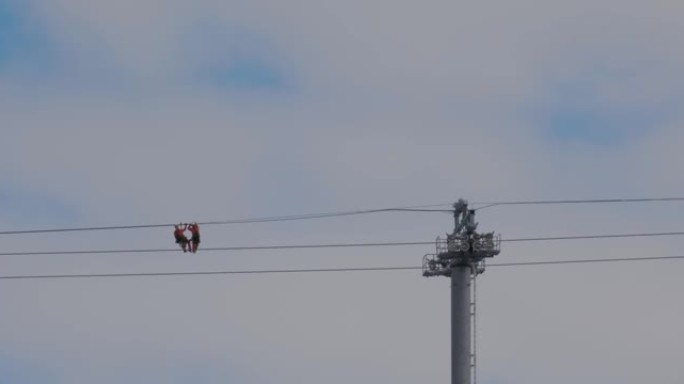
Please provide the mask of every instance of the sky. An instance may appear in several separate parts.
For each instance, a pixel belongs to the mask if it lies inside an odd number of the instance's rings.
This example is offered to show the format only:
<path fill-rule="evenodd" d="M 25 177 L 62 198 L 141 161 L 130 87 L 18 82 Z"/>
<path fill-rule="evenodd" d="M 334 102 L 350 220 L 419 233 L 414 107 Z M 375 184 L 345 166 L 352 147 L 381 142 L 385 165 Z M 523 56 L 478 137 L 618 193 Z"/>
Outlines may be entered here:
<path fill-rule="evenodd" d="M 683 35 L 684 4 L 673 0 L 639 1 L 420 1 L 124 0 L 113 2 L 77 0 L 0 0 L 0 231 L 27 229 L 207 221 L 428 204 L 449 204 L 460 198 L 477 201 L 684 196 L 684 182 L 679 175 L 684 139 Z M 449 382 L 449 282 L 443 278 L 426 279 L 417 271 L 222 276 L 0 281 L 0 382 L 24 384 L 63 383 L 292 383 Z M 491 384 L 592 383 L 600 384 L 681 383 L 684 348 L 681 261 L 525 267 L 491 268 L 478 278 L 478 381 Z M 1 256 L 2 275 L 189 271 L 394 266 L 417 266 L 433 246 L 416 247 L 136 254 L 33 256 Z M 228 226 L 202 226 L 202 247 L 350 242 L 429 241 L 451 230 L 454 220 L 444 213 L 385 213 L 332 219 Z M 505 238 L 682 230 L 680 203 L 577 206 L 504 206 L 479 211 L 480 230 L 498 232 Z M 496 262 L 682 255 L 675 237 L 505 244 Z M 109 249 L 173 248 L 172 227 L 141 230 L 1 236 L 2 252 Z"/>

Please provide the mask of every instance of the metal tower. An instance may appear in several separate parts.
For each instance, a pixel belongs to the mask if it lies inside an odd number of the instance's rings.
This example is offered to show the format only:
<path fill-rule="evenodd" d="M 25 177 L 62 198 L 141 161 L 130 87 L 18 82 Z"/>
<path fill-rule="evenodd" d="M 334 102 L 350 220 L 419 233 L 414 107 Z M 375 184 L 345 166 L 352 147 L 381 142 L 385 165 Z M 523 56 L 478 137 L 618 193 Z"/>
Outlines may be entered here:
<path fill-rule="evenodd" d="M 454 210 L 455 228 L 453 234 L 447 234 L 445 238 L 438 237 L 436 241 L 436 253 L 425 255 L 423 259 L 423 277 L 440 276 L 451 277 L 451 384 L 470 384 L 475 370 L 475 361 L 473 335 L 474 300 L 471 299 L 472 291 L 472 285 L 477 275 L 483 273 L 485 269 L 485 260 L 500 253 L 500 237 L 492 232 L 480 234 L 476 231 L 478 224 L 475 220 L 475 211 L 468 209 L 468 202 L 460 198 L 453 206 Z"/>

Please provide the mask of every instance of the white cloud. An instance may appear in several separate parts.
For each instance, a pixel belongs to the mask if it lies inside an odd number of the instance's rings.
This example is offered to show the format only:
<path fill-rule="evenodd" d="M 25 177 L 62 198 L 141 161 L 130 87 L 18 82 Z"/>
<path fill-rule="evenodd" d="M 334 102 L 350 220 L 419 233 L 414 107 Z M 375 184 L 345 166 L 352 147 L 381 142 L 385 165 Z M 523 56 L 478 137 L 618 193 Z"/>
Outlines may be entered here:
<path fill-rule="evenodd" d="M 0 92 L 3 140 L 0 144 L 0 178 L 79 204 L 83 225 L 173 222 L 445 202 L 465 197 L 475 200 L 673 195 L 681 192 L 678 117 L 680 8 L 674 3 L 575 2 L 478 4 L 389 2 L 377 0 L 369 2 L 118 2 L 109 4 L 75 1 L 33 5 L 75 67 L 41 85 L 11 73 L 3 75 Z M 58 359 L 64 381 L 116 382 L 128 371 L 161 382 L 188 353 L 196 364 L 221 375 L 224 362 L 240 371 L 238 382 L 446 381 L 448 377 L 448 281 L 422 279 L 417 272 L 396 273 L 28 282 L 5 282 L 0 298 L 8 307 L 0 322 L 1 344 L 43 367 Z M 506 377 L 504 382 L 528 384 L 599 379 L 604 383 L 641 383 L 646 375 L 662 383 L 678 383 L 676 356 L 682 355 L 677 328 L 683 314 L 677 303 L 679 264 L 652 263 L 545 269 L 490 269 L 480 283 L 481 378 Z M 191 270 L 418 264 L 427 247 L 265 253 L 183 254 L 9 258 L 1 262 L 6 273 Z M 557 84 L 597 75 L 592 94 L 599 108 L 666 107 L 664 123 L 631 140 L 604 148 L 585 142 L 562 147 L 545 140 L 532 109 L 545 107 Z M 186 57 L 189 31 L 207 18 L 233 32 L 244 31 L 262 43 L 256 53 L 289 69 L 298 83 L 294 91 L 282 93 L 209 90 L 187 82 L 186 71 L 204 58 Z M 333 221 L 204 228 L 204 246 L 392 240 L 428 240 L 450 229 L 451 219 L 447 216 L 386 214 Z M 479 212 L 482 228 L 499 230 L 508 236 L 680 229 L 678 205 L 496 208 Z M 678 252 L 676 238 L 626 241 L 505 245 L 500 261 L 552 258 L 664 255 Z M 8 249 L 143 248 L 172 247 L 170 231 L 146 231 L 7 238 Z M 72 85 L 81 68 L 97 69 L 105 61 L 107 81 Z M 229 41 L 202 41 L 201 53 L 232 46 Z M 0 217 L 3 229 L 17 226 Z"/>

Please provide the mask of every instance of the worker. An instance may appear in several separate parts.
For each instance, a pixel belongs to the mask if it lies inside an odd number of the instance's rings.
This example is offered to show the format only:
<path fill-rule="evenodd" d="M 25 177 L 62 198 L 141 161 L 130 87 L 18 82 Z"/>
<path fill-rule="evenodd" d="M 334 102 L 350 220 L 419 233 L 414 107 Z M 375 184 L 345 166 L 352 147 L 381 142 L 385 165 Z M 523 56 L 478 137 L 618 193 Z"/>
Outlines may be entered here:
<path fill-rule="evenodd" d="M 189 242 L 185 234 L 186 229 L 187 231 L 188 225 L 186 224 L 180 223 L 174 226 L 174 234 L 175 242 L 180 246 L 184 253 L 188 251 L 188 246 Z"/>
<path fill-rule="evenodd" d="M 199 226 L 195 221 L 188 226 L 188 230 L 191 232 L 190 247 L 190 252 L 195 253 L 196 253 L 198 246 L 200 242 L 200 233 Z"/>

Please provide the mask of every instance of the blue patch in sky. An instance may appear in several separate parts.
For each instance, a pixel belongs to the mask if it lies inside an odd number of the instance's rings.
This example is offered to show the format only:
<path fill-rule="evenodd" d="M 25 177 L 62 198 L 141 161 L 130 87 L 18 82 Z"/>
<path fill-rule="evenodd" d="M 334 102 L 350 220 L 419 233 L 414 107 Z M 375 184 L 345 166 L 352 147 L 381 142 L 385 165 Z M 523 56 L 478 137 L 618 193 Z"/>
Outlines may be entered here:
<path fill-rule="evenodd" d="M 54 382 L 54 378 L 47 370 L 32 365 L 19 359 L 11 357 L 4 353 L 0 355 L 0 383 L 25 384 L 29 384 Z"/>
<path fill-rule="evenodd" d="M 610 111 L 599 105 L 582 108 L 576 108 L 560 105 L 550 111 L 547 121 L 547 133 L 552 140 L 562 142 L 582 142 L 599 145 L 620 144 L 632 138 L 640 137 L 648 132 L 648 128 L 658 119 L 647 111 L 630 111 L 626 110 Z"/>
<path fill-rule="evenodd" d="M 584 143 L 603 146 L 618 145 L 628 141 L 642 137 L 667 118 L 669 113 L 666 106 L 642 105 L 635 103 L 623 103 L 601 100 L 597 88 L 596 83 L 600 78 L 589 76 L 584 79 L 576 79 L 575 83 L 556 86 L 552 91 L 549 97 L 535 112 L 544 134 L 548 140 L 559 143 Z M 609 83 L 620 79 L 609 79 Z"/>
<path fill-rule="evenodd" d="M 15 42 L 14 41 L 13 36 L 16 32 L 19 23 L 18 16 L 10 6 L 7 1 L 0 0 L 0 62 L 6 60 L 11 54 L 14 49 Z"/>
<path fill-rule="evenodd" d="M 29 69 L 33 68 L 45 70 L 54 57 L 47 32 L 35 19 L 31 18 L 30 14 L 26 8 L 26 4 L 18 1 L 6 0 L 0 0 L 0 70 L 12 63 L 20 65 L 22 69 Z"/>
<path fill-rule="evenodd" d="M 79 213 L 75 206 L 59 198 L 43 193 L 4 182 L 0 189 L 0 213 L 2 221 L 14 221 L 21 225 L 48 223 L 54 223 L 75 222 L 79 217 Z"/>
<path fill-rule="evenodd" d="M 287 82 L 284 75 L 277 69 L 259 60 L 252 59 L 248 60 L 240 60 L 211 68 L 208 68 L 200 72 L 200 78 L 215 86 L 239 90 L 259 89 L 274 90 L 283 90 L 287 88 Z"/>
<path fill-rule="evenodd" d="M 210 360 L 203 361 L 192 354 L 185 356 L 186 360 L 179 360 L 172 358 L 161 362 L 153 359 L 147 359 L 145 365 L 131 364 L 117 372 L 111 377 L 112 382 L 129 383 L 155 383 L 178 384 L 200 384 L 253 382 L 251 371 L 245 371 L 235 364 L 228 358 L 224 359 L 219 363 Z"/>
<path fill-rule="evenodd" d="M 192 75 L 193 80 L 201 84 L 230 91 L 245 91 L 252 90 L 281 92 L 293 90 L 293 77 L 278 49 L 267 36 L 228 24 L 221 20 L 205 18 L 186 31 L 182 42 L 190 66 L 189 71 Z"/>

